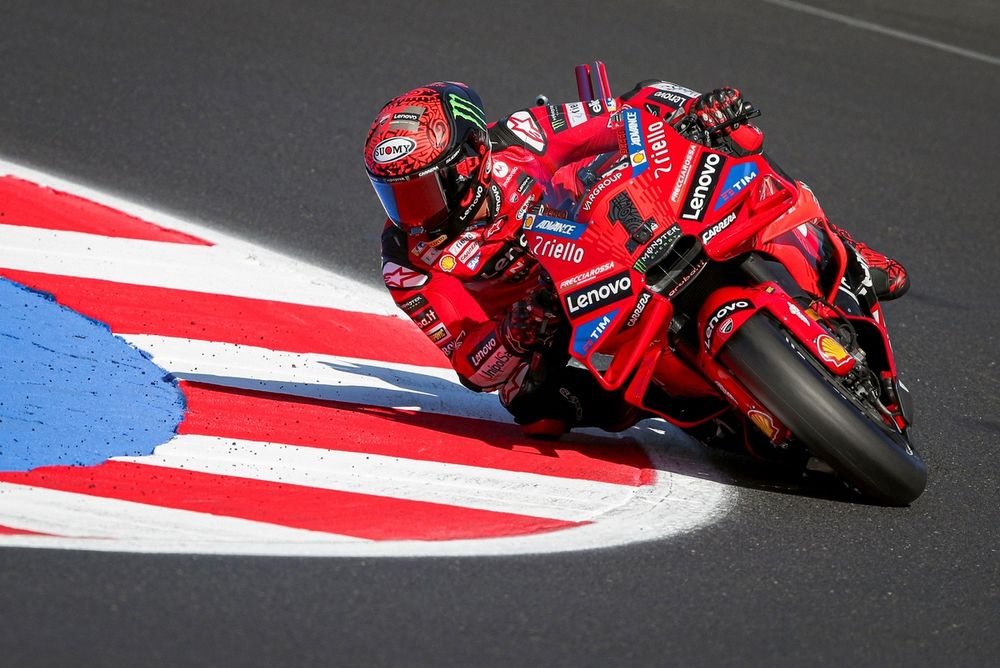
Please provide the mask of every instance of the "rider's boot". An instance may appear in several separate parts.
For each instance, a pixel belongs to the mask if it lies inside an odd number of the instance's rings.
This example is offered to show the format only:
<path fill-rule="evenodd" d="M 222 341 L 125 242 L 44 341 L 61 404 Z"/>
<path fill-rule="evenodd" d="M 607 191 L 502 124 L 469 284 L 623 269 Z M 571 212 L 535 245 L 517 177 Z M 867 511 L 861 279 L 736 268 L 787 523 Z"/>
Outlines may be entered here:
<path fill-rule="evenodd" d="M 853 247 L 862 257 L 869 268 L 873 285 L 874 292 L 880 301 L 886 301 L 901 297 L 908 291 L 910 284 L 907 272 L 900 262 L 874 250 L 862 242 L 855 240 L 849 232 L 831 223 L 832 230 L 846 243 Z"/>

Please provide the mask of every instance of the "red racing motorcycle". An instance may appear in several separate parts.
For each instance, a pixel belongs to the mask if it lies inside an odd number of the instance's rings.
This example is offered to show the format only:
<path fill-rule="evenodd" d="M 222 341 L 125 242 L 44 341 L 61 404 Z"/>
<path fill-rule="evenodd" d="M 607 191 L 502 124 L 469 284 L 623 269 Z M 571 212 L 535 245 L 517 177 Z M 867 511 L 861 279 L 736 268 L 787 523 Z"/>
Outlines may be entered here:
<path fill-rule="evenodd" d="M 888 505 L 908 505 L 925 487 L 927 470 L 908 438 L 912 415 L 908 391 L 899 379 L 883 315 L 863 260 L 833 233 L 815 196 L 805 184 L 788 178 L 762 155 L 735 157 L 691 141 L 664 121 L 641 107 L 620 110 L 624 134 L 621 157 L 598 177 L 570 214 L 549 215 L 543 207 L 525 217 L 524 229 L 529 249 L 548 276 L 572 328 L 568 352 L 608 390 L 624 390 L 627 401 L 686 430 L 728 428 L 743 438 L 751 453 L 767 452 L 803 461 L 816 457 L 869 500 Z M 745 122 L 755 111 L 733 121 Z"/>

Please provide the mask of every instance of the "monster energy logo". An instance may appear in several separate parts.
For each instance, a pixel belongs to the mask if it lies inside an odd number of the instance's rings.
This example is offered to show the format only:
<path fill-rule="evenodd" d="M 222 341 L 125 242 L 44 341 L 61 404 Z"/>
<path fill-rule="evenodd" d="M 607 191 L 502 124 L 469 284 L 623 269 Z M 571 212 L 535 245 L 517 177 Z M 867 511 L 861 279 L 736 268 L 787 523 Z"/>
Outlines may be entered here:
<path fill-rule="evenodd" d="M 453 115 L 457 118 L 463 118 L 486 130 L 486 121 L 484 112 L 479 107 L 457 95 L 449 92 L 448 99 Z"/>

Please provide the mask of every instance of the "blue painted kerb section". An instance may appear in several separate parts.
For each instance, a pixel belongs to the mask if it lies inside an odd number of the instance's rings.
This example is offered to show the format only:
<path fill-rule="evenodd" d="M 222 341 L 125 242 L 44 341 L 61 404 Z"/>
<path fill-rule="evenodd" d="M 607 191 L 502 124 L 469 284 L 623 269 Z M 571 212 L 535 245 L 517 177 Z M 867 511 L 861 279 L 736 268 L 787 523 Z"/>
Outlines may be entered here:
<path fill-rule="evenodd" d="M 0 471 L 22 471 L 46 465 L 94 465 L 116 455 L 145 455 L 172 438 L 184 414 L 185 401 L 176 381 L 141 352 L 112 334 L 107 326 L 56 303 L 52 296 L 0 278 Z"/>

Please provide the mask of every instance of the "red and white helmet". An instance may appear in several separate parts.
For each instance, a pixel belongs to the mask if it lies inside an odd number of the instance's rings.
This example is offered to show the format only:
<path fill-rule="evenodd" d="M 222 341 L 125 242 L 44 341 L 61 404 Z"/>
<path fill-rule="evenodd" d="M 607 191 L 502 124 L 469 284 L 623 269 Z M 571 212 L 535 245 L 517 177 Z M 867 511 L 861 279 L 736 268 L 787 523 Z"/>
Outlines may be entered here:
<path fill-rule="evenodd" d="M 448 239 L 458 234 L 473 218 L 486 198 L 491 174 L 491 148 L 482 103 L 477 93 L 462 83 L 438 82 L 415 89 L 388 102 L 379 113 L 372 125 L 365 144 L 365 159 L 368 175 L 389 219 L 408 234 L 428 240 Z"/>

